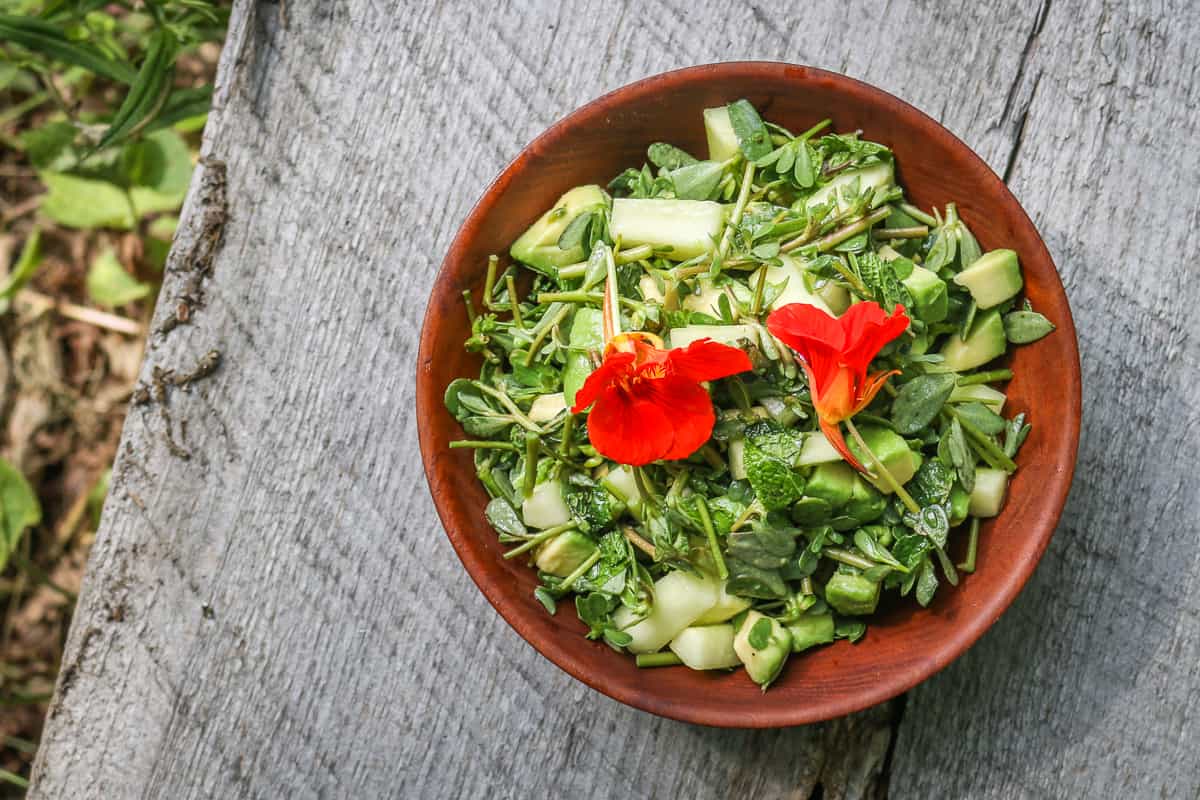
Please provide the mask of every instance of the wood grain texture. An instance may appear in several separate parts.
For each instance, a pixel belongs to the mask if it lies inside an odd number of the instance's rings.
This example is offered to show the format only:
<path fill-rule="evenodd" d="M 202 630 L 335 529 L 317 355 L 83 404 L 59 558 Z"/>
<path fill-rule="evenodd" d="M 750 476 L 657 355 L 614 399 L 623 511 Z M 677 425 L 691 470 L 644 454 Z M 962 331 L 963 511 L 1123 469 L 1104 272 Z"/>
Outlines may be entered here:
<path fill-rule="evenodd" d="M 1100 112 L 1085 105 L 1099 74 L 1058 54 L 1079 120 L 1068 126 L 1029 69 L 1041 52 L 1038 9 L 991 1 L 953 12 L 935 4 L 827 4 L 782 14 L 767 4 L 703 6 L 673 2 L 447 3 L 406 7 L 352 1 L 285 5 L 236 5 L 204 151 L 227 164 L 229 214 L 202 310 L 150 350 L 143 370 L 189 367 L 212 348 L 224 355 L 213 377 L 170 395 L 175 437 L 192 457 L 171 456 L 157 407 L 131 413 L 34 776 L 33 797 L 178 797 L 469 796 L 808 797 L 819 783 L 828 799 L 872 796 L 884 765 L 895 708 L 885 706 L 824 726 L 767 732 L 716 731 L 652 718 L 592 693 L 540 658 L 494 614 L 461 569 L 434 517 L 416 452 L 412 384 L 418 327 L 433 269 L 482 186 L 537 132 L 582 102 L 644 75 L 689 64 L 740 58 L 789 60 L 846 72 L 896 93 L 939 118 L 1002 173 L 1020 140 L 1013 179 L 1044 225 L 1059 193 L 1090 200 L 1093 192 L 1059 183 L 1057 142 L 1037 136 L 1037 114 L 1111 168 L 1111 193 L 1131 178 L 1159 196 L 1138 150 L 1174 151 L 1171 142 L 1097 140 Z M 1131 402 L 1144 394 L 1133 377 L 1140 368 L 1178 403 L 1184 383 L 1146 371 L 1123 346 L 1136 337 L 1171 346 L 1176 365 L 1195 365 L 1195 343 L 1179 328 L 1168 342 L 1148 314 L 1181 287 L 1158 284 L 1125 313 L 1125 342 L 1091 331 L 1093 351 L 1119 357 L 1108 388 Z M 1064 219 L 1050 228 L 1072 285 L 1093 279 L 1091 258 L 1110 267 L 1107 287 L 1117 292 L 1129 270 L 1091 246 L 1134 241 L 1118 217 L 1106 239 L 1076 240 Z M 1111 523 L 1088 552 L 1056 553 L 1117 568 L 1109 555 L 1130 547 L 1151 572 L 1191 558 L 1181 546 L 1167 555 Z M 188 258 L 207 211 L 196 181 L 162 297 L 172 299 L 188 279 Z M 1113 53 L 1109 130 L 1147 131 L 1120 110 L 1138 94 L 1128 54 Z M 1144 571 L 1117 574 L 1142 589 L 1160 634 L 1179 619 L 1171 605 L 1192 590 L 1138 583 Z M 1058 23 L 1103 48 L 1133 35 L 1110 21 L 1064 13 Z M 1160 398 L 1140 422 L 1183 419 Z M 1111 454 L 1093 449 L 1090 464 L 1102 467 Z M 1076 614 L 1058 613 L 1060 639 Z M 1149 671 L 1146 691 L 1167 676 Z"/>
<path fill-rule="evenodd" d="M 1090 3 L 1052 5 L 1022 70 L 1032 99 L 1009 183 L 1039 226 L 1058 262 L 1079 329 L 1085 400 L 1081 448 L 1074 489 L 1060 526 L 1038 571 L 1004 618 L 964 658 L 911 694 L 898 743 L 892 781 L 892 797 L 1198 797 L 1200 790 L 1196 743 L 1200 735 L 1200 568 L 1197 454 L 1200 450 L 1200 406 L 1194 388 L 1200 369 L 1199 289 L 1194 263 L 1198 249 L 1200 155 L 1192 145 L 1200 128 L 1200 97 L 1194 43 L 1200 28 L 1200 8 L 1192 4 Z"/>

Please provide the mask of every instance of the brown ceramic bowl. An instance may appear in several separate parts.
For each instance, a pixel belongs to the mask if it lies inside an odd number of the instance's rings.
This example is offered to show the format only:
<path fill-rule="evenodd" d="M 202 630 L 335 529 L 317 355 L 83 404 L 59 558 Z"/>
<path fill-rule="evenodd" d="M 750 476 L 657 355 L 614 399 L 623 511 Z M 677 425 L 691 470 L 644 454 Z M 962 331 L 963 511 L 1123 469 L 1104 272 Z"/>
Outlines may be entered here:
<path fill-rule="evenodd" d="M 599 98 L 563 118 L 525 148 L 487 189 L 460 229 L 436 278 L 421 335 L 417 379 L 417 415 L 423 459 L 434 500 L 450 540 L 472 578 L 501 615 L 537 650 L 579 680 L 623 703 L 677 720 L 727 727 L 775 727 L 810 723 L 843 715 L 892 698 L 934 674 L 966 650 L 1002 614 L 1031 575 L 1056 526 L 1071 483 L 1080 424 L 1081 384 L 1076 337 L 1066 297 L 1052 259 L 1033 224 L 1004 184 L 978 156 L 930 117 L 883 91 L 840 75 L 781 63 L 746 62 L 698 66 L 644 79 Z M 912 202 L 926 208 L 954 201 L 984 248 L 1011 247 L 1021 255 L 1028 299 L 1058 327 L 1054 334 L 1015 351 L 1007 411 L 1027 411 L 1036 425 L 1024 446 L 1002 515 L 984 524 L 979 541 L 978 570 L 955 587 L 944 586 L 928 610 L 908 599 L 870 620 L 867 636 L 854 646 L 844 641 L 793 657 L 766 695 L 741 672 L 703 674 L 680 667 L 638 670 L 632 658 L 583 637 L 585 630 L 568 603 L 551 617 L 533 597 L 536 573 L 520 560 L 504 561 L 497 537 L 483 517 L 487 494 L 475 478 L 471 452 L 447 447 L 464 433 L 442 405 L 443 388 L 455 377 L 478 375 L 479 360 L 462 349 L 469 327 L 460 292 L 469 288 L 480 296 L 488 254 L 506 253 L 510 243 L 567 189 L 586 182 L 603 184 L 626 167 L 642 165 L 647 144 L 664 140 L 701 154 L 707 151 L 700 110 L 745 96 L 771 120 L 800 131 L 828 115 L 838 131 L 859 129 L 895 150 L 900 180 Z"/>

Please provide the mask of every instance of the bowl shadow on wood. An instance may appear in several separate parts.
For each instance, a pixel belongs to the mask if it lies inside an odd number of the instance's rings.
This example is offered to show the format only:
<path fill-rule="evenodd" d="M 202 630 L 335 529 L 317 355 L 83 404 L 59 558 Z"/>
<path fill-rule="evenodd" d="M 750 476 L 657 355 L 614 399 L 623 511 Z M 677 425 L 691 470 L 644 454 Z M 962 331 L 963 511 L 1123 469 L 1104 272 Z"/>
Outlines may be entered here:
<path fill-rule="evenodd" d="M 453 547 L 484 594 L 517 631 L 554 662 L 590 686 L 643 710 L 701 724 L 744 727 L 769 727 L 810 723 L 870 707 L 907 689 L 949 663 L 995 621 L 1017 593 L 1045 547 L 1064 501 L 1074 463 L 1079 401 L 1078 360 L 1070 314 L 1055 268 L 1037 232 L 999 179 L 978 157 L 932 120 L 888 94 L 840 76 L 790 65 L 751 63 L 699 67 L 646 79 L 583 107 L 539 137 L 500 176 L 465 222 L 443 265 L 427 313 L 418 360 L 417 410 L 422 452 L 434 499 Z M 745 96 L 770 119 L 798 131 L 829 115 L 839 131 L 860 129 L 893 148 L 909 198 L 925 208 L 955 200 L 985 249 L 1008 245 L 1021 252 L 1030 300 L 1059 326 L 1059 333 L 1018 351 L 1012 363 L 1018 375 L 1009 387 L 1013 410 L 1032 410 L 1035 419 L 1052 417 L 1045 409 L 1058 408 L 1063 424 L 1036 428 L 1025 445 L 1004 514 L 984 526 L 979 559 L 987 566 L 955 589 L 943 588 L 931 610 L 918 614 L 902 603 L 875 621 L 860 646 L 841 642 L 794 659 L 766 697 L 742 674 L 708 675 L 680 669 L 638 670 L 631 659 L 581 637 L 585 629 L 568 608 L 551 618 L 532 597 L 537 577 L 525 565 L 502 560 L 502 550 L 482 513 L 487 497 L 474 477 L 471 453 L 448 450 L 448 442 L 464 434 L 441 405 L 441 392 L 452 378 L 477 374 L 480 363 L 461 348 L 468 327 L 461 290 L 481 291 L 487 256 L 500 252 L 565 190 L 586 182 L 604 183 L 630 164 L 642 164 L 647 144 L 666 140 L 694 152 L 706 152 L 700 110 Z M 1053 384 L 1031 378 L 1054 369 L 1063 378 Z"/>

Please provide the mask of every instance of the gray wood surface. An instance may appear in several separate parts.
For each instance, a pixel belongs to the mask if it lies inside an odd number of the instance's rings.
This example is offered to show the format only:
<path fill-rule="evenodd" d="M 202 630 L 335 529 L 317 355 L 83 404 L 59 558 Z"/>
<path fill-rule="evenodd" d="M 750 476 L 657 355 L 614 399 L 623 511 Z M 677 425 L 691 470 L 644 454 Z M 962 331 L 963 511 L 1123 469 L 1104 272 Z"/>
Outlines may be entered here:
<path fill-rule="evenodd" d="M 143 371 L 188 370 L 214 348 L 222 357 L 214 375 L 168 392 L 169 422 L 153 400 L 131 413 L 34 775 L 33 797 L 809 797 L 819 784 L 826 798 L 875 797 L 889 773 L 893 797 L 1085 796 L 1123 785 L 1129 795 L 1195 796 L 1200 772 L 1187 750 L 1197 731 L 1200 558 L 1196 557 L 1198 408 L 1191 389 L 1200 359 L 1188 269 L 1196 254 L 1197 200 L 1195 12 L 1185 8 L 979 2 L 954 10 L 937 3 L 819 3 L 784 12 L 775 4 L 593 2 L 401 5 L 347 2 L 236 5 L 204 153 L 226 165 L 228 216 L 222 227 L 214 162 L 194 181 L 157 318 L 167 317 L 180 294 L 203 292 L 203 307 L 149 351 Z M 652 718 L 579 686 L 535 653 L 498 618 L 464 573 L 436 522 L 421 472 L 411 411 L 416 340 L 429 284 L 455 230 L 487 181 L 536 133 L 578 104 L 634 79 L 673 67 L 732 58 L 782 59 L 839 70 L 889 89 L 942 120 L 1010 181 L 1047 237 L 1073 299 L 1085 364 L 1085 443 L 1072 503 L 1044 565 L 1010 614 L 962 661 L 900 702 L 825 725 L 770 732 L 718 731 Z M 224 236 L 208 278 L 196 273 L 215 234 Z"/>

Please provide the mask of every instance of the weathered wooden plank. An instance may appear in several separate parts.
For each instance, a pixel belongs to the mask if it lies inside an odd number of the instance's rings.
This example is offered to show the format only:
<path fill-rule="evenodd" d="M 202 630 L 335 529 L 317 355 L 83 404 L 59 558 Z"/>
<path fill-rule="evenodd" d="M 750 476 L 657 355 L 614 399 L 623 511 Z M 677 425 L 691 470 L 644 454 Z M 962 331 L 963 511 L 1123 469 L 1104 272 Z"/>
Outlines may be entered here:
<path fill-rule="evenodd" d="M 1196 741 L 1200 735 L 1200 560 L 1197 556 L 1200 482 L 1194 460 L 1200 449 L 1200 406 L 1193 387 L 1200 368 L 1196 272 L 1200 156 L 1192 144 L 1200 131 L 1200 88 L 1193 42 L 1200 33 L 1200 8 L 1188 3 L 1089 3 L 1051 6 L 1043 29 L 1032 42 L 1022 75 L 1032 100 L 1010 182 L 1046 237 L 1064 278 L 1079 330 L 1084 377 L 1084 425 L 1076 482 L 1062 524 L 1038 572 L 1005 618 L 964 658 L 911 695 L 899 738 L 891 789 L 893 797 L 1195 797 L 1200 794 Z"/>
<path fill-rule="evenodd" d="M 35 773 L 34 797 L 369 796 L 564 796 L 807 797 L 820 781 L 827 797 L 861 797 L 873 791 L 890 739 L 888 706 L 825 726 L 759 733 L 710 730 L 652 718 L 591 693 L 538 656 L 498 619 L 463 572 L 436 523 L 421 473 L 411 410 L 416 340 L 427 288 L 455 229 L 487 180 L 543 127 L 585 100 L 641 76 L 682 65 L 742 57 L 783 59 L 843 70 L 896 92 L 938 115 L 1001 170 L 1017 134 L 1020 104 L 1006 103 L 1035 14 L 1020 4 L 979 3 L 964 11 L 855 3 L 783 13 L 767 6 L 589 2 L 381 8 L 369 2 L 286 4 L 286 28 L 278 5 L 237 5 L 204 151 L 227 164 L 229 215 L 202 309 L 149 351 L 142 377 L 149 382 L 155 367 L 187 369 L 212 348 L 224 355 L 214 376 L 171 394 L 172 437 L 191 458 L 171 455 L 160 410 L 154 403 L 132 412 Z M 216 213 L 196 182 L 157 318 L 190 279 L 188 254 Z"/>

